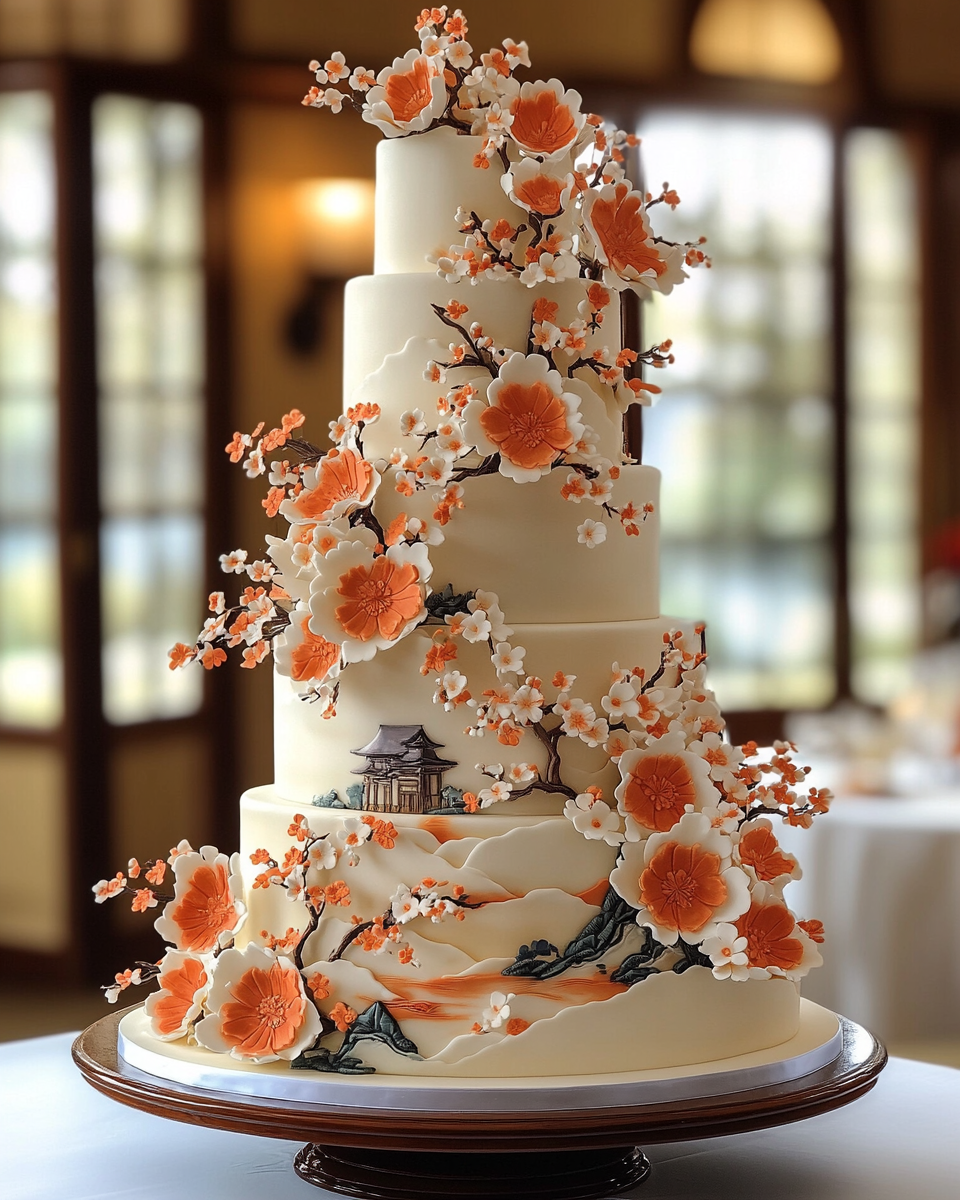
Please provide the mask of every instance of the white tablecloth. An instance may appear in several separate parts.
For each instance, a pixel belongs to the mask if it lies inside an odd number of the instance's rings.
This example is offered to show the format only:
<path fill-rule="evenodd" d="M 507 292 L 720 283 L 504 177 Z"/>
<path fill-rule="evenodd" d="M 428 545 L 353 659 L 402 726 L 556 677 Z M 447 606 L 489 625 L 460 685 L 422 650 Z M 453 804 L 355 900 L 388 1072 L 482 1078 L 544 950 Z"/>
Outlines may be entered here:
<path fill-rule="evenodd" d="M 0 1045 L 0 1128 L 3 1148 L 0 1192 L 5 1200 L 331 1200 L 331 1194 L 301 1182 L 290 1166 L 300 1143 L 257 1138 L 169 1122 L 114 1103 L 90 1088 L 68 1058 L 72 1034 Z M 898 1200 L 940 1200 L 957 1195 L 960 1177 L 960 1071 L 893 1059 L 871 1093 L 843 1109 L 781 1128 L 714 1140 L 645 1148 L 654 1168 L 649 1180 L 628 1195 L 639 1200 Z"/>
<path fill-rule="evenodd" d="M 829 814 L 817 819 L 808 831 L 780 826 L 778 837 L 801 861 L 804 878 L 788 887 L 787 900 L 799 915 L 821 919 L 825 924 L 824 966 L 803 980 L 803 995 L 864 1025 L 884 1040 L 904 1040 L 960 1037 L 960 794 L 925 800 L 851 798 L 837 801 Z"/>

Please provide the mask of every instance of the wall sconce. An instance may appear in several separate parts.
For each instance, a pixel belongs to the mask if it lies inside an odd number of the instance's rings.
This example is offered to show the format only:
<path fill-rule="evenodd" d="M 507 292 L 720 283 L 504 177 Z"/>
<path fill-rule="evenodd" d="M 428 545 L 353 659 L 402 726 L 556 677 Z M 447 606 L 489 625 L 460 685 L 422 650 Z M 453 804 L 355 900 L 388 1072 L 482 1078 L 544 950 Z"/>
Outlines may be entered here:
<path fill-rule="evenodd" d="M 838 76 L 842 62 L 842 44 L 834 22 L 821 0 L 704 0 L 697 13 L 690 36 L 690 59 L 699 70 L 711 74 L 768 79 L 810 85 L 826 84 Z"/>
<path fill-rule="evenodd" d="M 368 273 L 372 270 L 374 231 L 374 181 L 362 178 L 328 178 L 307 181 L 296 185 L 294 197 L 300 233 L 300 242 L 306 270 L 302 291 L 285 317 L 284 340 L 289 349 L 300 357 L 315 353 L 322 341 L 324 308 L 327 302 L 354 275 Z"/>

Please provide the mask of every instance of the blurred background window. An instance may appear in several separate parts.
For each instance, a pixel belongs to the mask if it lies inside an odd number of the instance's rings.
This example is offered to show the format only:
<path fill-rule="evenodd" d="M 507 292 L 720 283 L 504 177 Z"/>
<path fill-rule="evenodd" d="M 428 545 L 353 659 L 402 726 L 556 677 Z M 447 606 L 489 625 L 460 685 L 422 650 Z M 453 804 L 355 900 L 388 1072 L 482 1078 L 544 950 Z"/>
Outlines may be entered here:
<path fill-rule="evenodd" d="M 59 723 L 62 707 L 58 514 L 57 334 L 54 226 L 55 192 L 52 134 L 53 107 L 49 96 L 39 92 L 0 94 L 0 725 L 48 730 Z"/>
<path fill-rule="evenodd" d="M 203 510 L 204 484 L 204 302 L 201 173 L 201 117 L 192 106 L 105 94 L 93 106 L 94 193 L 100 437 L 101 581 L 103 612 L 103 705 L 110 722 L 127 723 L 188 714 L 200 708 L 203 679 L 198 671 L 168 671 L 166 650 L 198 624 L 205 576 Z"/>
<path fill-rule="evenodd" d="M 698 274 L 695 284 L 644 305 L 645 340 L 674 339 L 677 354 L 663 402 L 644 414 L 644 458 L 662 469 L 663 611 L 702 615 L 708 622 L 713 680 L 724 708 L 746 710 L 822 707 L 851 689 L 857 699 L 884 704 L 906 676 L 920 634 L 917 534 L 918 240 L 912 167 L 901 138 L 890 132 L 854 129 L 843 142 L 842 181 L 835 180 L 834 133 L 818 119 L 651 108 L 640 121 L 646 187 L 657 190 L 663 180 L 678 188 L 683 202 L 673 213 L 658 213 L 663 235 L 688 241 L 707 231 L 715 270 Z M 846 397 L 834 377 L 837 331 L 848 334 Z M 845 253 L 846 308 L 835 313 L 834 260 Z M 835 237 L 837 182 L 844 184 L 846 249 Z"/>
<path fill-rule="evenodd" d="M 850 466 L 850 592 L 852 627 L 852 685 L 856 698 L 884 705 L 910 682 L 910 668 L 921 639 L 919 504 L 920 500 L 920 332 L 919 287 L 920 266 L 914 170 L 902 138 L 887 130 L 859 129 L 848 136 L 844 163 L 846 192 L 848 387 Z"/>

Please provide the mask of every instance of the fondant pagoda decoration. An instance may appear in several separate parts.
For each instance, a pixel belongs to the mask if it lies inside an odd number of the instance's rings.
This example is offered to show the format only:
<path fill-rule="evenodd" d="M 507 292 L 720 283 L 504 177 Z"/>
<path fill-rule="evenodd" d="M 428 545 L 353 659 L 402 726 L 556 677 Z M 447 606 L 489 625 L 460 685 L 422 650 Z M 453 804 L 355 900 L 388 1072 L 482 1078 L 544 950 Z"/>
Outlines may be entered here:
<path fill-rule="evenodd" d="M 420 725 L 381 725 L 375 738 L 367 746 L 351 752 L 366 759 L 365 765 L 353 771 L 364 778 L 364 794 L 363 807 L 368 810 L 388 812 L 421 813 L 439 805 L 441 798 L 441 780 L 444 773 L 457 764 L 439 757 L 436 751 L 441 745 L 433 741 Z"/>

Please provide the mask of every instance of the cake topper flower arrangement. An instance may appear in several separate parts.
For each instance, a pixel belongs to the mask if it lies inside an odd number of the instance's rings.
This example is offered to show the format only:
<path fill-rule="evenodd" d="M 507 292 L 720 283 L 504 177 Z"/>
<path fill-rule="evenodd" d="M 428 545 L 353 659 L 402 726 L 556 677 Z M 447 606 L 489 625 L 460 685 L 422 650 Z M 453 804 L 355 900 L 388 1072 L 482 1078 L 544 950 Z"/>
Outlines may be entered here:
<path fill-rule="evenodd" d="M 468 22 L 459 8 L 450 16 L 446 5 L 422 10 L 415 24 L 420 44 L 375 75 L 364 67 L 349 68 L 341 52 L 310 64 L 317 81 L 302 100 L 305 105 L 338 112 L 351 107 L 390 138 L 413 136 L 443 127 L 483 139 L 473 164 L 480 170 L 500 170 L 503 193 L 528 215 L 518 226 L 494 215 L 462 210 L 457 214 L 464 239 L 433 260 L 447 281 L 518 278 L 526 285 L 583 277 L 617 290 L 668 292 L 685 278 L 684 266 L 711 265 L 702 248 L 705 239 L 680 245 L 653 234 L 649 211 L 662 203 L 675 209 L 680 197 L 666 182 L 657 194 L 638 191 L 624 176 L 624 148 L 640 144 L 636 135 L 606 126 L 599 116 L 581 111 L 582 97 L 556 79 L 519 82 L 517 70 L 531 67 L 527 44 L 509 39 L 478 58 L 467 39 Z"/>

